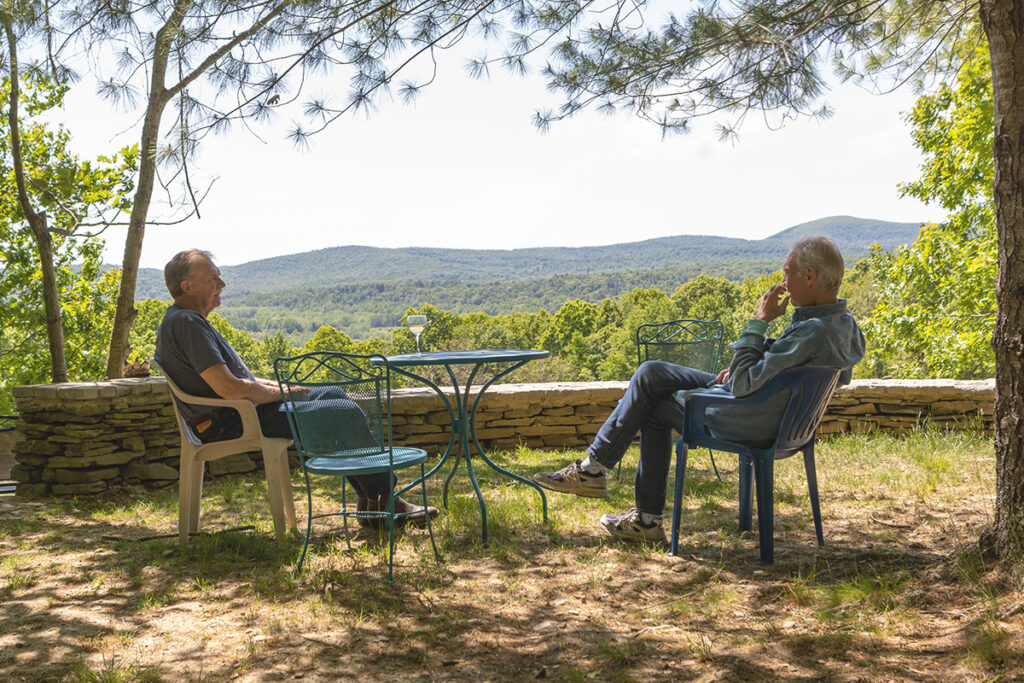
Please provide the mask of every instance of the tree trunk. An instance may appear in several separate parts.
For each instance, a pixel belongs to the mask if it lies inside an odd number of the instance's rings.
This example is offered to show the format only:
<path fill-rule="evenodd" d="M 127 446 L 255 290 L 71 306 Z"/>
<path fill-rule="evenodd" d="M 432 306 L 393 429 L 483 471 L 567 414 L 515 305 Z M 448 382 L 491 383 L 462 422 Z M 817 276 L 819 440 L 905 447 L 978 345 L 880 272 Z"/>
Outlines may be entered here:
<path fill-rule="evenodd" d="M 154 99 L 151 95 L 144 121 L 140 148 L 139 181 L 131 212 L 122 263 L 122 270 L 108 354 L 106 373 L 106 378 L 120 378 L 123 374 L 123 366 L 129 352 L 129 334 L 137 313 L 134 302 L 138 271 L 148 212 L 155 180 L 156 147 L 162 106 L 157 110 L 153 105 Z"/>
<path fill-rule="evenodd" d="M 19 205 L 35 237 L 40 258 L 46 326 L 51 358 L 51 380 L 56 383 L 67 381 L 66 362 L 59 296 L 53 263 L 52 239 L 47 227 L 45 215 L 37 213 L 32 206 L 27 190 L 22 153 L 19 120 L 19 102 L 20 94 L 17 43 L 13 30 L 11 17 L 5 14 L 2 18 L 9 51 L 10 96 L 8 113 L 11 144 L 12 164 L 15 175 Z"/>
<path fill-rule="evenodd" d="M 45 215 L 34 214 L 29 221 L 35 236 L 40 259 L 42 278 L 44 306 L 46 315 L 46 324 L 51 360 L 51 376 L 53 383 L 67 382 L 66 358 L 58 288 L 54 269 L 52 239 L 47 227 Z"/>
<path fill-rule="evenodd" d="M 189 4 L 187 0 L 178 0 L 171 18 L 156 34 L 149 97 L 145 114 L 140 144 L 139 179 L 131 213 L 122 264 L 122 271 L 107 359 L 106 378 L 120 378 L 123 374 L 124 363 L 129 352 L 129 337 L 131 328 L 137 314 L 134 301 L 140 257 L 155 178 L 156 155 L 160 120 L 170 97 L 165 87 L 165 81 L 171 42 L 176 34 Z"/>
<path fill-rule="evenodd" d="M 996 361 L 995 446 L 996 456 L 996 480 L 995 543 L 1002 557 L 1019 568 L 1024 568 L 1024 435 L 1024 280 L 1024 0 L 981 0 L 981 18 L 990 46 L 995 118 L 994 153 L 995 169 L 994 192 L 998 246 L 997 314 L 993 343 Z"/>

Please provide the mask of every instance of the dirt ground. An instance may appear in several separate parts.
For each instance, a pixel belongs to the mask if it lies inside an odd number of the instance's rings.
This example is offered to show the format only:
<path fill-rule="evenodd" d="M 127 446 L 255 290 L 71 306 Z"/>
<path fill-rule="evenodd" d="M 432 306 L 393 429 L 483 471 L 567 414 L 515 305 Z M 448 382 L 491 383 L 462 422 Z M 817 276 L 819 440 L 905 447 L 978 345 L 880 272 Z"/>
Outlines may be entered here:
<path fill-rule="evenodd" d="M 782 485 L 777 488 L 776 565 L 760 566 L 756 533 L 736 531 L 733 491 L 705 495 L 699 485 L 686 503 L 680 557 L 669 557 L 661 547 L 624 545 L 605 540 L 591 522 L 606 503 L 553 496 L 550 523 L 542 524 L 530 498 L 490 488 L 493 543 L 481 547 L 471 497 L 460 495 L 434 529 L 443 560 L 435 561 L 426 531 L 408 530 L 398 539 L 394 584 L 384 582 L 374 537 L 364 537 L 350 553 L 341 539 L 321 540 L 300 577 L 290 576 L 302 546 L 297 536 L 283 547 L 275 545 L 256 479 L 205 493 L 204 529 L 254 524 L 255 529 L 198 537 L 183 551 L 173 538 L 147 538 L 175 531 L 176 501 L 169 492 L 156 501 L 32 502 L 0 497 L 0 681 L 263 681 L 434 680 L 693 681 L 829 680 L 844 681 L 969 681 L 1024 680 L 1024 600 L 1009 575 L 977 551 L 976 534 L 990 519 L 991 495 L 972 491 L 954 497 L 901 494 L 833 482 L 823 505 L 828 546 L 817 548 L 805 500 Z"/>

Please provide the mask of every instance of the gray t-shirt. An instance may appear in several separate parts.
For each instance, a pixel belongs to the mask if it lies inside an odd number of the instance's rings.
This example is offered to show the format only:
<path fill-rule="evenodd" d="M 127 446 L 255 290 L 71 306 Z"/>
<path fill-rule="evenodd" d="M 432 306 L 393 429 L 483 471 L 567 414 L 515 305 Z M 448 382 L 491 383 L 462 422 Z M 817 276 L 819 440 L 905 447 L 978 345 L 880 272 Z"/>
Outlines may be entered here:
<path fill-rule="evenodd" d="M 199 312 L 172 304 L 166 311 L 158 330 L 154 357 L 162 370 L 185 392 L 198 396 L 213 398 L 219 397 L 203 379 L 199 374 L 218 364 L 225 364 L 231 374 L 240 379 L 255 380 L 254 375 L 223 336 Z M 181 404 L 186 419 L 210 410 L 206 407 Z"/>

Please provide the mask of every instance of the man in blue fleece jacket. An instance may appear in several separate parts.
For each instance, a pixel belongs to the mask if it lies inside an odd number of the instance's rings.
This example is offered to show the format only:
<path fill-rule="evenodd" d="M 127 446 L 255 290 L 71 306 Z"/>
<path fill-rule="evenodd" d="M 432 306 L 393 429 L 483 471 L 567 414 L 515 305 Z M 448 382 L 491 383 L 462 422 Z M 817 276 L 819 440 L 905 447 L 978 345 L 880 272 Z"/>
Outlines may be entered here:
<path fill-rule="evenodd" d="M 547 489 L 589 497 L 607 497 L 607 471 L 616 466 L 639 431 L 641 437 L 640 456 L 635 485 L 635 507 L 621 515 L 605 514 L 600 519 L 601 528 L 610 535 L 631 540 L 666 541 L 662 523 L 671 453 L 672 430 L 681 427 L 683 416 L 682 398 L 688 390 L 710 390 L 741 397 L 751 394 L 784 369 L 800 366 L 821 366 L 841 369 L 840 385 L 850 382 L 852 367 L 864 356 L 864 337 L 838 292 L 845 271 L 839 247 L 825 237 L 806 237 L 796 242 L 783 267 L 784 282 L 773 286 L 761 297 L 755 316 L 732 347 L 735 353 L 729 368 L 716 375 L 660 361 L 647 361 L 634 373 L 626 393 L 598 433 L 582 461 L 577 460 L 557 472 L 533 475 L 534 481 Z M 788 398 L 783 392 L 757 407 L 712 407 L 705 419 L 710 432 L 724 438 L 760 446 L 771 445 Z M 791 302 L 796 307 L 791 323 L 777 340 L 764 338 L 769 323 L 783 314 Z"/>

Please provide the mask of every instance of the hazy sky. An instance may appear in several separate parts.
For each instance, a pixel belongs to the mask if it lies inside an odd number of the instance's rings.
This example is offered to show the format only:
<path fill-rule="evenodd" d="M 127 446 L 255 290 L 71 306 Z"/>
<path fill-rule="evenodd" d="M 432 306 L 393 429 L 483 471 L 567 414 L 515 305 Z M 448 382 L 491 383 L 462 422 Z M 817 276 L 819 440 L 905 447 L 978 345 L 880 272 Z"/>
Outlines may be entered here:
<path fill-rule="evenodd" d="M 773 132 L 756 116 L 746 122 L 736 143 L 719 143 L 712 119 L 695 119 L 693 133 L 662 139 L 658 128 L 625 112 L 610 118 L 588 111 L 541 134 L 530 122 L 535 108 L 560 102 L 547 92 L 540 77 L 514 78 L 497 71 L 489 81 L 471 81 L 460 67 L 462 57 L 453 57 L 413 106 L 391 101 L 371 116 L 346 117 L 314 139 L 308 152 L 296 151 L 285 138 L 290 119 L 259 129 L 259 139 L 238 126 L 228 135 L 206 143 L 192 168 L 193 178 L 217 179 L 196 218 L 175 226 L 151 226 L 147 232 L 141 266 L 161 268 L 172 254 L 190 246 L 212 250 L 222 266 L 278 255 L 349 244 L 389 247 L 422 246 L 492 249 L 608 244 L 679 234 L 709 234 L 758 239 L 805 221 L 838 214 L 895 221 L 937 220 L 942 212 L 897 195 L 897 184 L 917 178 L 920 161 L 901 116 L 915 101 L 910 89 L 879 97 L 850 84 L 835 89 L 828 98 L 837 114 L 826 121 L 791 121 Z M 138 130 L 96 103 L 93 79 L 87 78 L 70 94 L 68 122 L 76 150 L 83 154 L 103 153 L 138 140 Z M 107 231 L 107 262 L 122 262 L 124 229 Z M 348 86 L 340 76 L 331 84 L 341 96 Z"/>

